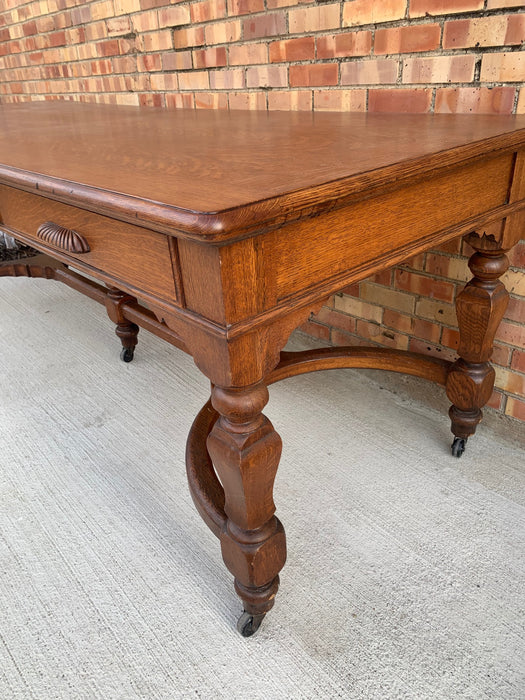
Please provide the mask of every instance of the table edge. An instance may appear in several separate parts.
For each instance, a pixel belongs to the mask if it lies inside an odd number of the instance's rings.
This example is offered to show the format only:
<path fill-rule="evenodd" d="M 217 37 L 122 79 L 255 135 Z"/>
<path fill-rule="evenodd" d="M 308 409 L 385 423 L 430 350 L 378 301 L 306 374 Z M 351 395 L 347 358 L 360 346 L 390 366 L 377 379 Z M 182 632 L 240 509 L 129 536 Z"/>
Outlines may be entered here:
<path fill-rule="evenodd" d="M 430 175 L 459 167 L 471 161 L 493 157 L 525 147 L 525 127 L 464 145 L 357 174 L 220 211 L 193 211 L 167 204 L 17 168 L 0 163 L 0 183 L 139 226 L 178 237 L 196 240 L 204 243 L 223 244 L 251 236 L 273 227 L 329 211 L 353 200 L 359 200 L 403 185 L 411 181 L 415 182 Z"/>

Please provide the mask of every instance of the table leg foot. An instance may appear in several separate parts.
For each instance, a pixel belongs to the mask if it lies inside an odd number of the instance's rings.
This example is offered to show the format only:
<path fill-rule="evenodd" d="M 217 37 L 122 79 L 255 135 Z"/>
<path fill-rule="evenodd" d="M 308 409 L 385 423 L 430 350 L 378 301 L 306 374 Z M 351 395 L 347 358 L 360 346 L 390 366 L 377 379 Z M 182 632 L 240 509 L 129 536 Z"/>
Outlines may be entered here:
<path fill-rule="evenodd" d="M 244 637 L 249 637 L 255 634 L 259 628 L 266 614 L 254 614 L 244 611 L 239 618 L 237 624 L 237 631 Z"/>
<path fill-rule="evenodd" d="M 138 334 L 139 328 L 136 324 L 127 322 L 127 323 L 118 323 L 115 330 L 116 335 L 120 338 L 122 345 L 122 349 L 120 355 L 120 359 L 125 362 L 128 363 L 132 361 L 134 356 L 134 351 L 138 341 Z"/>
<path fill-rule="evenodd" d="M 464 452 L 466 448 L 467 438 L 463 438 L 455 437 L 452 444 L 451 449 L 452 455 L 457 458 L 461 457 Z"/>

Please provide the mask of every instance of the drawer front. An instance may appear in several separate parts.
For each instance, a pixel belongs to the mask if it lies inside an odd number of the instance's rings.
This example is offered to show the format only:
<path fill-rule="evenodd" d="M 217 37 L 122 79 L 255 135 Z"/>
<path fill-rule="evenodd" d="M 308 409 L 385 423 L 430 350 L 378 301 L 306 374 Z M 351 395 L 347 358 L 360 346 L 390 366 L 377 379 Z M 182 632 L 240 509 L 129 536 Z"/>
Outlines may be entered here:
<path fill-rule="evenodd" d="M 69 263 L 122 288 L 142 291 L 170 302 L 179 303 L 176 281 L 180 276 L 176 267 L 175 240 L 170 237 L 100 215 L 6 186 L 0 186 L 0 222 L 15 235 L 19 233 L 24 241 L 33 242 L 36 247 Z M 52 222 L 52 226 L 42 226 L 48 222 Z"/>

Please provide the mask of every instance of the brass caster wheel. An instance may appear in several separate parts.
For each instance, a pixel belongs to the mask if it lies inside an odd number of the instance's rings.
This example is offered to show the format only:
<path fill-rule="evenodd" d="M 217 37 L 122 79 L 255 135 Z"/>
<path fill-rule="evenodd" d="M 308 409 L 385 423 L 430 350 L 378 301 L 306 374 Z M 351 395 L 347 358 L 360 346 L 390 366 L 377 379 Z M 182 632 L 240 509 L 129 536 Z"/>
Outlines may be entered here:
<path fill-rule="evenodd" d="M 134 356 L 134 349 L 132 348 L 123 348 L 120 354 L 120 359 L 125 362 L 128 363 L 132 361 Z"/>
<path fill-rule="evenodd" d="M 266 614 L 254 614 L 244 611 L 237 623 L 237 629 L 243 637 L 250 637 L 257 631 L 265 615 Z"/>
<path fill-rule="evenodd" d="M 458 458 L 465 452 L 466 446 L 467 438 L 463 438 L 455 437 L 453 442 L 451 448 L 452 455 Z"/>

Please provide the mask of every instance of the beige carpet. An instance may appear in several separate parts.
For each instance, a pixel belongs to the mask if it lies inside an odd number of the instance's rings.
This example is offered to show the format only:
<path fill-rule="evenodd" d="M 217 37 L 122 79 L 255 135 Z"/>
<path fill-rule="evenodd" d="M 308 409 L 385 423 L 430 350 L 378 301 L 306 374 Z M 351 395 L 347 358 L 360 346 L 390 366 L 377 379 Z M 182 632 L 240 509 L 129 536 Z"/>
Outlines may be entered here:
<path fill-rule="evenodd" d="M 342 371 L 300 377 L 272 387 L 268 413 L 286 444 L 276 484 L 276 504 L 288 533 L 289 557 L 276 606 L 254 638 L 243 639 L 233 630 L 241 607 L 221 560 L 218 543 L 197 516 L 187 490 L 183 460 L 186 436 L 195 413 L 207 398 L 208 386 L 189 358 L 143 331 L 133 364 L 119 361 L 119 344 L 101 307 L 55 282 L 3 279 L 0 284 L 0 607 L 0 699 L 148 699 L 206 698 L 266 700 L 313 698 L 522 700 L 525 696 L 524 598 L 525 452 L 518 429 L 510 446 L 488 426 L 482 426 L 460 461 L 450 457 L 448 418 L 424 397 L 440 390 L 426 384 L 421 401 L 409 397 L 401 379 L 382 383 L 381 375 Z"/>

